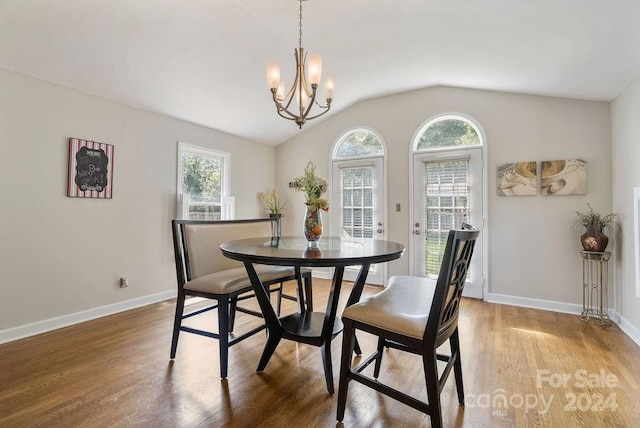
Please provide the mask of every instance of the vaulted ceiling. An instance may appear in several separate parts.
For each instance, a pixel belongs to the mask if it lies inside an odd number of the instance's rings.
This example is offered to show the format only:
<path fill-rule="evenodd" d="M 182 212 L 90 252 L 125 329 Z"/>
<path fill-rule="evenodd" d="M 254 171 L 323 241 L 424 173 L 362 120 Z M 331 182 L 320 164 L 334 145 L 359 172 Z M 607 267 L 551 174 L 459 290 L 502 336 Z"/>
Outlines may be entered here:
<path fill-rule="evenodd" d="M 292 82 L 294 71 L 293 52 L 298 43 L 298 0 L 0 0 L 0 68 L 258 141 L 275 145 L 301 132 L 294 123 L 277 117 L 265 80 L 265 64 L 273 58 L 280 62 L 285 82 Z M 435 85 L 445 85 L 594 100 L 612 100 L 640 75 L 640 0 L 311 0 L 303 2 L 303 47 L 309 52 L 322 54 L 324 71 L 335 72 L 337 88 L 331 113 L 306 124 L 305 129 L 363 99 Z"/>

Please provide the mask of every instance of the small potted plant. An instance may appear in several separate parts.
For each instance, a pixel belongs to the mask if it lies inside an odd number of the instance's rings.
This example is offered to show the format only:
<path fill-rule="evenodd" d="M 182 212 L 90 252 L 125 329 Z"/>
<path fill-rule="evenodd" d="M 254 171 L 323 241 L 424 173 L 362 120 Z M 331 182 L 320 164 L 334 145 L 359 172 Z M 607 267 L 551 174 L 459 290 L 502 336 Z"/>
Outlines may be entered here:
<path fill-rule="evenodd" d="M 281 202 L 275 189 L 273 189 L 267 192 L 262 192 L 258 193 L 258 198 L 263 205 L 265 211 L 268 217 L 278 219 L 276 220 L 272 220 L 271 225 L 271 238 L 280 238 L 281 234 L 281 217 L 283 216 L 282 212 L 287 202 Z"/>
<path fill-rule="evenodd" d="M 576 224 L 584 226 L 586 231 L 581 237 L 581 242 L 585 251 L 596 252 L 604 252 L 609 242 L 609 237 L 603 232 L 606 231 L 614 238 L 617 230 L 617 224 L 615 220 L 616 214 L 610 213 L 606 215 L 602 215 L 594 211 L 590 204 L 586 203 L 590 211 L 584 213 L 576 211 L 577 217 Z"/>
<path fill-rule="evenodd" d="M 273 189 L 267 192 L 262 192 L 258 193 L 258 198 L 263 205 L 266 213 L 270 216 L 278 217 L 282 217 L 282 212 L 287 202 L 280 202 L 277 191 Z"/>

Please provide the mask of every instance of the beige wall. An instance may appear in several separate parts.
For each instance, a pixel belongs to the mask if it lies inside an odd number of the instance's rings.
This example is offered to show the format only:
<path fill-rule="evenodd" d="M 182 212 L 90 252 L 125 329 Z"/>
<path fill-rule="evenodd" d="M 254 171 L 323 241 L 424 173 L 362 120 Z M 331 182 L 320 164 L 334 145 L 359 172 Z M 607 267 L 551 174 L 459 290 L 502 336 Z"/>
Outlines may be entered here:
<path fill-rule="evenodd" d="M 436 87 L 361 102 L 282 144 L 276 150 L 276 180 L 278 187 L 289 199 L 284 225 L 286 233 L 298 233 L 303 210 L 303 196 L 286 188 L 286 183 L 301 172 L 308 159 L 316 161 L 321 176 L 329 177 L 329 159 L 331 146 L 342 132 L 355 126 L 367 126 L 380 133 L 388 146 L 388 170 L 389 208 L 400 202 L 404 210 L 398 214 L 394 209 L 387 209 L 388 239 L 409 245 L 409 152 L 413 135 L 426 120 L 441 113 L 460 113 L 475 120 L 485 130 L 487 165 L 487 222 L 483 232 L 487 242 L 488 270 L 486 274 L 490 300 L 519 304 L 535 305 L 538 300 L 546 301 L 537 306 L 576 312 L 582 305 L 582 276 L 579 239 L 571 229 L 576 210 L 584 210 L 588 201 L 596 210 L 611 211 L 611 136 L 609 103 L 584 101 L 445 87 Z M 582 196 L 497 197 L 496 192 L 495 168 L 497 164 L 513 161 L 538 161 L 581 157 L 588 162 L 588 193 Z M 403 258 L 391 263 L 389 274 L 408 274 L 411 255 L 407 252 Z"/>
<path fill-rule="evenodd" d="M 175 273 L 169 221 L 175 216 L 177 141 L 226 151 L 231 154 L 231 192 L 237 198 L 236 213 L 237 218 L 255 217 L 260 214 L 256 193 L 270 188 L 274 180 L 275 149 L 209 129 L 144 111 L 5 71 L 0 71 L 0 191 L 2 198 L 0 213 L 1 234 L 0 265 L 0 343 L 3 330 L 129 301 L 175 290 Z M 68 137 L 75 137 L 113 144 L 115 148 L 113 200 L 95 200 L 66 197 Z M 121 276 L 129 276 L 130 288 L 120 289 L 117 282 Z"/>
<path fill-rule="evenodd" d="M 635 329 L 636 341 L 640 341 L 640 296 L 636 290 L 636 284 L 635 261 L 640 255 L 636 254 L 634 248 L 634 236 L 640 232 L 634 230 L 633 188 L 640 186 L 640 130 L 638 123 L 640 116 L 640 79 L 638 79 L 623 92 L 612 104 L 613 166 L 613 208 L 615 212 L 619 213 L 622 226 L 623 239 L 620 245 L 622 254 L 616 266 L 616 276 L 617 304 L 624 319 Z"/>

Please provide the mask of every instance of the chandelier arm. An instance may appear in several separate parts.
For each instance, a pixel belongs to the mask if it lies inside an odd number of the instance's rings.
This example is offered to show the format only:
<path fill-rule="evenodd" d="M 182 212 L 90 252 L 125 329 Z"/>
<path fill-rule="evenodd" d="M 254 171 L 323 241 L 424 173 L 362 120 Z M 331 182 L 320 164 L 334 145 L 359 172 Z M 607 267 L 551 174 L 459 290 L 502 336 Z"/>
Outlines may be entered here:
<path fill-rule="evenodd" d="M 300 81 L 300 86 L 306 93 L 307 97 L 311 98 L 313 93 L 309 88 L 309 84 L 306 79 L 306 72 L 305 67 L 307 54 L 301 46 L 300 49 L 300 59 L 301 63 L 298 65 L 297 70 L 299 67 Z"/>
<path fill-rule="evenodd" d="M 281 103 L 284 109 L 288 109 L 292 102 L 294 98 L 294 96 L 293 95 L 295 86 L 293 86 L 289 92 L 287 94 Z M 285 100 L 286 102 L 286 103 L 284 102 Z"/>
<path fill-rule="evenodd" d="M 325 107 L 322 107 L 324 110 L 320 113 L 316 115 L 310 117 L 306 117 L 306 120 L 311 120 L 319 117 L 327 113 L 330 109 L 330 103 L 327 103 L 329 104 Z"/>
<path fill-rule="evenodd" d="M 277 100 L 276 95 L 276 94 L 272 89 L 272 96 L 273 100 L 276 105 L 277 109 L 277 113 L 282 117 L 286 119 L 292 120 L 296 121 L 295 120 L 299 119 L 299 115 L 295 114 L 288 110 L 288 106 L 291 100 L 290 99 L 286 106 L 281 103 L 281 102 Z M 285 116 L 282 112 L 286 113 L 289 116 Z"/>
<path fill-rule="evenodd" d="M 300 60 L 302 56 L 302 51 L 301 49 L 300 54 L 297 49 L 293 51 L 296 63 L 296 72 L 293 84 L 292 85 L 286 94 L 281 104 L 286 109 L 288 109 L 295 97 L 294 97 L 296 86 L 298 85 L 298 81 L 300 77 L 300 72 L 299 68 Z"/>
<path fill-rule="evenodd" d="M 309 102 L 307 107 L 303 114 L 301 111 L 303 119 L 304 118 L 306 118 L 314 104 L 314 103 L 317 104 L 316 100 L 317 90 L 317 85 L 311 85 L 312 87 L 312 93 L 307 95 L 309 98 Z"/>
<path fill-rule="evenodd" d="M 287 109 L 285 108 L 281 108 L 278 112 L 278 114 L 282 117 L 288 118 L 288 119 L 296 121 L 301 118 L 300 117 L 300 116 L 293 113 Z M 282 112 L 284 112 L 291 117 L 288 117 L 283 115 Z"/>
<path fill-rule="evenodd" d="M 283 110 L 282 109 L 277 111 L 278 115 L 283 118 L 289 120 L 294 121 L 298 118 L 296 117 L 292 117 L 286 116 L 283 114 L 282 113 Z"/>
<path fill-rule="evenodd" d="M 330 102 L 331 104 L 331 99 L 329 99 L 327 100 L 327 104 L 325 105 L 320 104 L 317 98 L 314 101 L 315 105 L 320 108 L 324 109 L 329 108 Z"/>

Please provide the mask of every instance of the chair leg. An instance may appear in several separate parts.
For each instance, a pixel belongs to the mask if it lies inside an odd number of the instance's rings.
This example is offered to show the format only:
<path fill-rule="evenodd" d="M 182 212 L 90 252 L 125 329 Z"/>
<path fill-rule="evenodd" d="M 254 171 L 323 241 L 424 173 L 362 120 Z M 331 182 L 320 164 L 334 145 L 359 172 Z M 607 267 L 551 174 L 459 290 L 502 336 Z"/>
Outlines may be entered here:
<path fill-rule="evenodd" d="M 229 299 L 228 295 L 222 295 L 218 301 L 218 314 L 219 334 L 218 332 L 219 340 L 220 370 L 222 379 L 227 379 L 228 363 L 229 341 L 229 310 L 231 303 L 234 299 Z"/>
<path fill-rule="evenodd" d="M 297 281 L 297 288 L 296 293 L 297 291 L 296 297 L 297 295 L 298 310 L 301 314 L 305 312 L 305 297 L 301 280 L 299 278 Z"/>
<path fill-rule="evenodd" d="M 343 340 L 341 358 L 341 362 L 339 380 L 338 403 L 337 410 L 337 419 L 340 423 L 344 418 L 349 380 L 348 375 L 351 370 L 352 360 L 354 349 L 355 330 L 354 330 L 352 321 L 344 318 Z"/>
<path fill-rule="evenodd" d="M 184 308 L 185 298 L 184 292 L 179 292 L 176 302 L 176 307 L 175 311 L 174 324 L 170 354 L 170 358 L 174 359 L 176 354 L 177 348 L 178 339 L 180 331 L 182 318 L 184 312 Z"/>
<path fill-rule="evenodd" d="M 331 338 L 329 338 L 328 341 L 321 346 L 321 352 L 323 365 L 325 374 L 325 378 L 328 392 L 332 395 L 334 394 L 333 375 L 332 367 L 331 348 Z"/>
<path fill-rule="evenodd" d="M 374 379 L 378 379 L 380 371 L 383 352 L 385 344 L 385 342 L 384 338 L 380 337 L 379 338 L 377 348 L 377 354 L 374 369 Z"/>
<path fill-rule="evenodd" d="M 450 337 L 450 341 L 451 355 L 456 358 L 454 365 L 454 372 L 457 392 L 459 404 L 464 405 L 464 392 L 462 371 L 458 330 L 456 329 Z"/>
<path fill-rule="evenodd" d="M 440 399 L 440 395 L 438 381 L 437 360 L 435 350 L 429 355 L 423 355 L 423 363 L 425 374 L 429 411 L 432 428 L 441 428 L 443 424 Z"/>
<path fill-rule="evenodd" d="M 305 279 L 305 289 L 306 301 L 307 311 L 309 312 L 313 312 L 313 305 L 312 284 L 312 276 L 310 272 Z M 304 299 L 303 302 L 304 304 Z"/>
<path fill-rule="evenodd" d="M 229 328 L 228 326 L 229 333 L 233 332 L 235 321 L 236 312 L 237 306 L 237 297 L 233 297 L 230 299 L 229 308 Z"/>
<path fill-rule="evenodd" d="M 279 286 L 277 289 L 277 308 L 276 312 L 278 317 L 279 317 L 281 312 L 281 308 L 283 289 L 283 282 L 280 282 Z"/>

